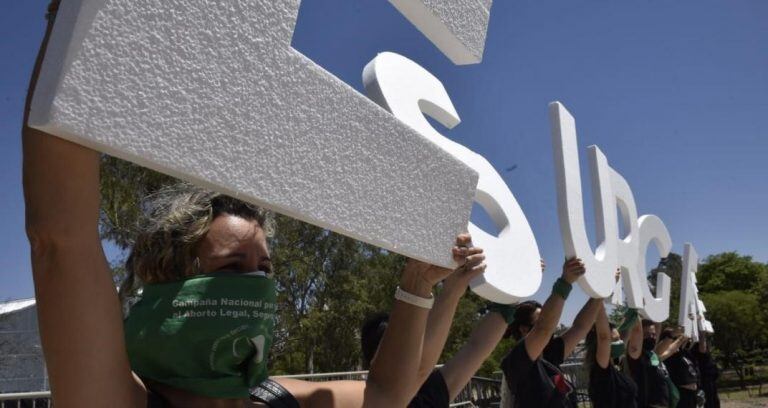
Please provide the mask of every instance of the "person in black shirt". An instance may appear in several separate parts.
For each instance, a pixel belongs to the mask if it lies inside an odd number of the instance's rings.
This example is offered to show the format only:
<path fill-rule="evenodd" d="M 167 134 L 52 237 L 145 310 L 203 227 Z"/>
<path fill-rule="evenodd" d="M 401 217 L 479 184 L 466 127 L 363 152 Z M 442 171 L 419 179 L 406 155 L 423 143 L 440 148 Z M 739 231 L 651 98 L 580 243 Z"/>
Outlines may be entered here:
<path fill-rule="evenodd" d="M 422 366 L 419 372 L 419 379 L 425 380 L 415 396 L 407 406 L 412 408 L 423 407 L 448 407 L 450 402 L 455 399 L 484 361 L 494 350 L 498 342 L 502 339 L 514 312 L 514 307 L 507 305 L 492 305 L 473 330 L 467 343 L 448 361 L 439 369 L 433 370 L 444 347 L 457 305 L 461 297 L 466 291 L 470 280 L 483 271 L 478 269 L 473 269 L 466 271 L 458 271 L 444 280 L 442 290 L 430 312 L 425 332 L 422 356 Z M 366 365 L 374 358 L 378 350 L 380 340 L 387 328 L 387 314 L 378 314 L 368 319 L 362 327 L 361 339 L 364 361 Z M 477 256 L 471 255 L 467 258 L 467 263 L 479 261 Z"/>
<path fill-rule="evenodd" d="M 698 379 L 699 375 L 692 358 L 684 346 L 688 339 L 677 330 L 671 328 L 667 328 L 662 332 L 658 346 L 660 359 L 663 361 L 667 368 L 672 381 L 680 392 L 680 400 L 677 407 L 682 408 L 695 408 L 697 403 Z"/>
<path fill-rule="evenodd" d="M 720 402 L 716 382 L 719 376 L 719 369 L 712 359 L 708 349 L 706 336 L 704 333 L 700 333 L 699 341 L 692 346 L 691 353 L 696 364 L 697 364 L 700 375 L 699 379 L 700 383 L 700 389 L 704 391 L 705 404 L 704 408 L 720 408 Z"/>
<path fill-rule="evenodd" d="M 584 264 L 580 259 L 574 258 L 564 263 L 562 276 L 556 281 L 552 293 L 543 306 L 534 301 L 524 302 L 518 305 L 515 312 L 514 321 L 510 326 L 511 335 L 519 341 L 502 362 L 502 370 L 504 374 L 504 390 L 502 394 L 502 406 L 531 408 L 542 407 L 576 407 L 576 402 L 572 386 L 558 368 L 565 358 L 573 352 L 578 342 L 584 338 L 590 329 L 602 299 L 590 299 L 577 316 L 571 328 L 559 338 L 552 338 L 560 318 L 564 303 L 570 291 L 572 283 L 585 273 Z"/>
<path fill-rule="evenodd" d="M 638 388 L 638 404 L 640 408 L 652 407 L 665 408 L 669 407 L 670 390 L 666 380 L 665 368 L 655 352 L 656 342 L 656 327 L 653 321 L 644 320 L 638 322 L 632 327 L 628 337 L 626 363 L 631 376 Z"/>
<path fill-rule="evenodd" d="M 594 327 L 586 337 L 586 352 L 585 363 L 589 369 L 589 395 L 593 408 L 637 408 L 637 387 L 632 379 L 617 369 L 612 363 L 612 342 L 619 339 L 614 337 L 602 302 L 597 316 Z M 619 349 L 616 354 L 623 354 L 623 350 Z"/>

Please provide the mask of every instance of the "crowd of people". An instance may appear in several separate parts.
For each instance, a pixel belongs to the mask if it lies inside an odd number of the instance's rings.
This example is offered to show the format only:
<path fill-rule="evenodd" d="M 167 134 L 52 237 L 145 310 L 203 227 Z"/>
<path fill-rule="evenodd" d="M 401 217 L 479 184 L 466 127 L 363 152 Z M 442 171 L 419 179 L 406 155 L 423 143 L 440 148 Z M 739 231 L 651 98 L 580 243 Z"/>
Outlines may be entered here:
<path fill-rule="evenodd" d="M 594 407 L 719 407 L 715 382 L 718 372 L 709 354 L 705 337 L 693 344 L 680 333 L 643 320 L 630 308 L 618 329 L 608 322 L 603 299 L 589 299 L 566 332 L 553 336 L 573 285 L 586 271 L 578 258 L 567 260 L 544 305 L 530 300 L 516 305 L 489 304 L 465 345 L 438 369 L 434 369 L 444 347 L 458 303 L 472 279 L 485 271 L 484 250 L 472 246 L 470 235 L 459 235 L 451 252 L 459 268 L 450 270 L 410 259 L 404 267 L 392 310 L 366 321 L 362 329 L 362 349 L 370 372 L 365 381 L 312 382 L 268 376 L 266 366 L 275 325 L 274 308 L 276 292 L 267 238 L 273 230 L 270 212 L 239 200 L 183 183 L 153 195 L 142 206 L 148 216 L 140 227 L 126 265 L 128 277 L 118 297 L 99 237 L 99 153 L 26 126 L 29 96 L 23 126 L 24 180 L 27 231 L 31 249 L 40 331 L 53 399 L 56 407 L 231 407 L 254 406 L 283 407 L 447 407 L 506 335 L 518 340 L 500 364 L 504 375 L 502 398 L 503 407 L 576 407 L 579 397 L 559 366 L 585 340 L 590 382 L 588 393 Z M 32 77 L 29 95 L 33 93 L 56 11 L 56 0 L 49 11 L 49 25 Z M 131 305 L 121 301 L 138 292 L 141 300 Z M 443 282 L 438 298 L 432 296 L 433 288 Z"/>

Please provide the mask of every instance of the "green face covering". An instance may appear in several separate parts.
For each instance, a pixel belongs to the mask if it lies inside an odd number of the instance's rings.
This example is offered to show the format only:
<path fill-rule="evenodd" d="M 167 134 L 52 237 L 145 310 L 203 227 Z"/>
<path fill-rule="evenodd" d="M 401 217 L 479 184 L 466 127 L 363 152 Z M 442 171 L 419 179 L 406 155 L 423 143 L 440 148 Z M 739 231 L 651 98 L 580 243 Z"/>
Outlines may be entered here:
<path fill-rule="evenodd" d="M 611 345 L 611 358 L 614 359 L 619 358 L 624 355 L 625 351 L 625 345 L 623 341 L 621 340 L 617 340 L 619 341 L 612 342 Z"/>
<path fill-rule="evenodd" d="M 200 395 L 217 398 L 247 398 L 249 389 L 267 378 L 267 354 L 272 344 L 276 307 L 275 281 L 260 272 L 250 273 L 216 272 L 175 282 L 145 285 L 141 300 L 132 307 L 124 325 L 127 350 L 132 368 L 139 376 Z"/>

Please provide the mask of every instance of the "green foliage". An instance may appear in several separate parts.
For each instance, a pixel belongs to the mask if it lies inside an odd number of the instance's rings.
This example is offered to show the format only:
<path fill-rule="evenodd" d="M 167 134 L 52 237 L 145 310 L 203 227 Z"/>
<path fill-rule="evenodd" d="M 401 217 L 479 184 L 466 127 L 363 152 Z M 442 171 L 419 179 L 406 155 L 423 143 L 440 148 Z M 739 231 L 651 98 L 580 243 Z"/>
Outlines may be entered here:
<path fill-rule="evenodd" d="M 750 368 L 765 363 L 765 351 L 768 347 L 768 313 L 764 306 L 768 300 L 768 265 L 753 261 L 750 256 L 741 256 L 734 252 L 726 252 L 707 257 L 703 263 L 699 265 L 697 276 L 699 295 L 707 308 L 706 317 L 712 322 L 715 332 L 712 338 L 713 354 L 724 367 L 734 368 L 741 384 L 743 388 L 750 379 Z"/>
<path fill-rule="evenodd" d="M 699 291 L 713 293 L 715 292 L 737 290 L 751 292 L 755 291 L 761 283 L 768 279 L 768 265 L 753 261 L 752 256 L 743 256 L 733 252 L 727 252 L 709 256 L 699 267 L 697 275 Z"/>
<path fill-rule="evenodd" d="M 102 195 L 99 227 L 102 239 L 109 240 L 122 249 L 127 249 L 132 245 L 135 228 L 141 216 L 141 209 L 139 204 L 144 197 L 156 191 L 163 186 L 175 183 L 179 180 L 168 176 L 104 154 L 101 161 L 101 180 L 100 191 Z"/>

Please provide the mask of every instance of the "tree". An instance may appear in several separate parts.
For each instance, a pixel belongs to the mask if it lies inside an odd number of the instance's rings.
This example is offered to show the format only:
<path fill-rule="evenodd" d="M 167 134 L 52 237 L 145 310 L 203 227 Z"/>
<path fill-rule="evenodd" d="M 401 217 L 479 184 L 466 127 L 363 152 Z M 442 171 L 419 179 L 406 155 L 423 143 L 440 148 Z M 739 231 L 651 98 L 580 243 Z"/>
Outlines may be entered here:
<path fill-rule="evenodd" d="M 753 261 L 752 256 L 744 256 L 734 252 L 726 252 L 709 256 L 699 267 L 697 274 L 698 285 L 699 291 L 710 293 L 722 291 L 740 290 L 754 293 L 767 278 L 768 272 L 768 265 Z"/>
<path fill-rule="evenodd" d="M 702 293 L 701 297 L 707 308 L 707 317 L 712 323 L 715 329 L 713 339 L 722 363 L 727 367 L 733 367 L 739 376 L 743 387 L 744 373 L 744 365 L 749 361 L 745 358 L 751 351 L 766 347 L 766 333 L 768 329 L 762 315 L 761 304 L 758 295 L 740 290 L 731 290 L 712 293 Z"/>

